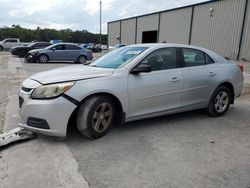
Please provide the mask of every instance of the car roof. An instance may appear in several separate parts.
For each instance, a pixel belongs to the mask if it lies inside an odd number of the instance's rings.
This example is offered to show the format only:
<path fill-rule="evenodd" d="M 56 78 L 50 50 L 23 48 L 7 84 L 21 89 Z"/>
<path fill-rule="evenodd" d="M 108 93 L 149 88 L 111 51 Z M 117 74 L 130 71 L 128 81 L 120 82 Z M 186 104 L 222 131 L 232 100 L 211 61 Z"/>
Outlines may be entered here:
<path fill-rule="evenodd" d="M 78 45 L 74 43 L 60 42 L 62 43 L 57 43 L 53 45 Z"/>
<path fill-rule="evenodd" d="M 215 60 L 218 60 L 220 62 L 225 62 L 225 58 L 218 54 L 217 53 L 205 48 L 193 45 L 180 44 L 174 43 L 147 43 L 143 44 L 136 44 L 128 46 L 126 47 L 139 47 L 156 48 L 168 47 L 183 48 L 189 48 L 196 49 L 202 51 L 206 53 L 210 56 Z"/>
<path fill-rule="evenodd" d="M 197 46 L 191 45 L 182 44 L 172 43 L 145 43 L 143 44 L 137 44 L 131 45 L 129 46 L 144 47 L 149 47 L 147 48 L 154 47 L 180 47 L 195 48 L 202 48 Z"/>
<path fill-rule="evenodd" d="M 58 43 L 50 45 L 50 47 L 53 47 L 59 45 L 72 45 L 77 46 L 81 48 L 83 48 L 81 46 L 74 43 L 68 43 L 62 42 L 64 43 Z"/>
<path fill-rule="evenodd" d="M 50 42 L 38 41 L 34 42 L 33 43 L 33 44 L 40 43 L 46 43 L 50 44 Z"/>

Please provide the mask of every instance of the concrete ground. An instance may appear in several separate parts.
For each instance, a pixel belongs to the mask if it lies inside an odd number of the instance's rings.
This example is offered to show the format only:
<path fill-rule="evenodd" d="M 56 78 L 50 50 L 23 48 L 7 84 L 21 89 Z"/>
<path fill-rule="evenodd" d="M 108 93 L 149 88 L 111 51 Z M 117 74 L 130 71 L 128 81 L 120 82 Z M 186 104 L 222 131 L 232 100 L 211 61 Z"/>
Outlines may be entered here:
<path fill-rule="evenodd" d="M 233 188 L 237 187 L 250 188 L 250 182 L 250 70 L 250 64 L 244 63 L 246 67 L 244 91 L 242 95 L 230 109 L 225 116 L 218 118 L 212 118 L 200 111 L 189 112 L 129 123 L 122 127 L 114 127 L 107 136 L 97 140 L 88 140 L 81 136 L 75 129 L 71 129 L 67 138 L 59 141 L 49 137 L 39 136 L 38 139 L 13 145 L 0 151 L 0 188 L 15 187 L 89 187 L 97 188 L 110 187 L 199 187 L 218 187 Z M 4 131 L 14 128 L 18 123 L 17 106 L 17 94 L 21 81 L 30 75 L 40 71 L 62 66 L 68 66 L 72 64 L 50 63 L 45 65 L 41 64 L 24 64 L 21 59 L 11 56 L 6 52 L 0 52 L 0 83 L 4 91 L 0 89 L 0 131 L 4 121 Z"/>

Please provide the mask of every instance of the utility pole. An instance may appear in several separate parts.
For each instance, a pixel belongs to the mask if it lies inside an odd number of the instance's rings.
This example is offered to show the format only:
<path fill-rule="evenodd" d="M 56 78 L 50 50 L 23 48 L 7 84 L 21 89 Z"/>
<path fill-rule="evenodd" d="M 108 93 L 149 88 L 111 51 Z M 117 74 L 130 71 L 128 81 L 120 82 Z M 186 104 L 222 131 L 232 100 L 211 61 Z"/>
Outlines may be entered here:
<path fill-rule="evenodd" d="M 100 0 L 99 4 L 100 2 L 100 44 L 102 44 L 102 1 Z"/>

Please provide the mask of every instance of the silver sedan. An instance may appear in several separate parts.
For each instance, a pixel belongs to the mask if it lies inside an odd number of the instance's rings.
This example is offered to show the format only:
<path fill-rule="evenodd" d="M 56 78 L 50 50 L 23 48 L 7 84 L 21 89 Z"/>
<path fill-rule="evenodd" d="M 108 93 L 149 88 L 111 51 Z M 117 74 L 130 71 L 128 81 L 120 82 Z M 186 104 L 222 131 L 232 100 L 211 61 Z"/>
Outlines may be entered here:
<path fill-rule="evenodd" d="M 213 116 L 222 116 L 228 109 L 230 104 L 234 104 L 235 98 L 240 96 L 243 85 L 243 68 L 227 60 L 221 56 L 209 50 L 195 46 L 172 44 L 139 44 L 121 48 L 107 54 L 87 66 L 85 65 L 77 65 L 69 67 L 60 68 L 36 74 L 28 78 L 23 82 L 19 95 L 19 108 L 21 119 L 20 126 L 38 133 L 54 136 L 66 136 L 66 130 L 70 125 L 69 121 L 75 117 L 75 121 L 80 132 L 87 137 L 95 138 L 99 138 L 105 135 L 110 129 L 112 125 L 131 121 L 198 109 L 206 109 L 207 113 Z"/>

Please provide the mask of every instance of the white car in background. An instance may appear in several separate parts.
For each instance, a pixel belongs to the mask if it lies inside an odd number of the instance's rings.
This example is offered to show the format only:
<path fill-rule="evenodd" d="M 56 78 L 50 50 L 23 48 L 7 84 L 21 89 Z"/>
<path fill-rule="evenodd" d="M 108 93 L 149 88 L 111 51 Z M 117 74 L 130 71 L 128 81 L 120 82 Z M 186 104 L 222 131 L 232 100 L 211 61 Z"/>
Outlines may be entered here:
<path fill-rule="evenodd" d="M 17 46 L 22 46 L 30 44 L 31 43 L 21 43 L 19 39 L 15 38 L 7 38 L 2 41 L 0 41 L 0 51 L 12 49 L 10 48 Z"/>
<path fill-rule="evenodd" d="M 69 66 L 39 73 L 27 78 L 22 84 L 19 94 L 19 110 L 21 118 L 20 126 L 31 131 L 52 136 L 66 136 L 67 128 L 71 125 L 69 120 L 74 119 L 80 132 L 87 137 L 95 138 L 99 138 L 105 135 L 110 129 L 113 124 L 131 121 L 198 109 L 205 109 L 211 116 L 221 116 L 227 111 L 230 105 L 234 103 L 235 98 L 240 96 L 243 86 L 243 80 L 242 67 L 236 65 L 230 62 L 221 56 L 209 50 L 194 46 L 174 44 L 139 44 L 121 48 L 107 54 L 96 60 L 88 66 L 84 65 Z"/>

